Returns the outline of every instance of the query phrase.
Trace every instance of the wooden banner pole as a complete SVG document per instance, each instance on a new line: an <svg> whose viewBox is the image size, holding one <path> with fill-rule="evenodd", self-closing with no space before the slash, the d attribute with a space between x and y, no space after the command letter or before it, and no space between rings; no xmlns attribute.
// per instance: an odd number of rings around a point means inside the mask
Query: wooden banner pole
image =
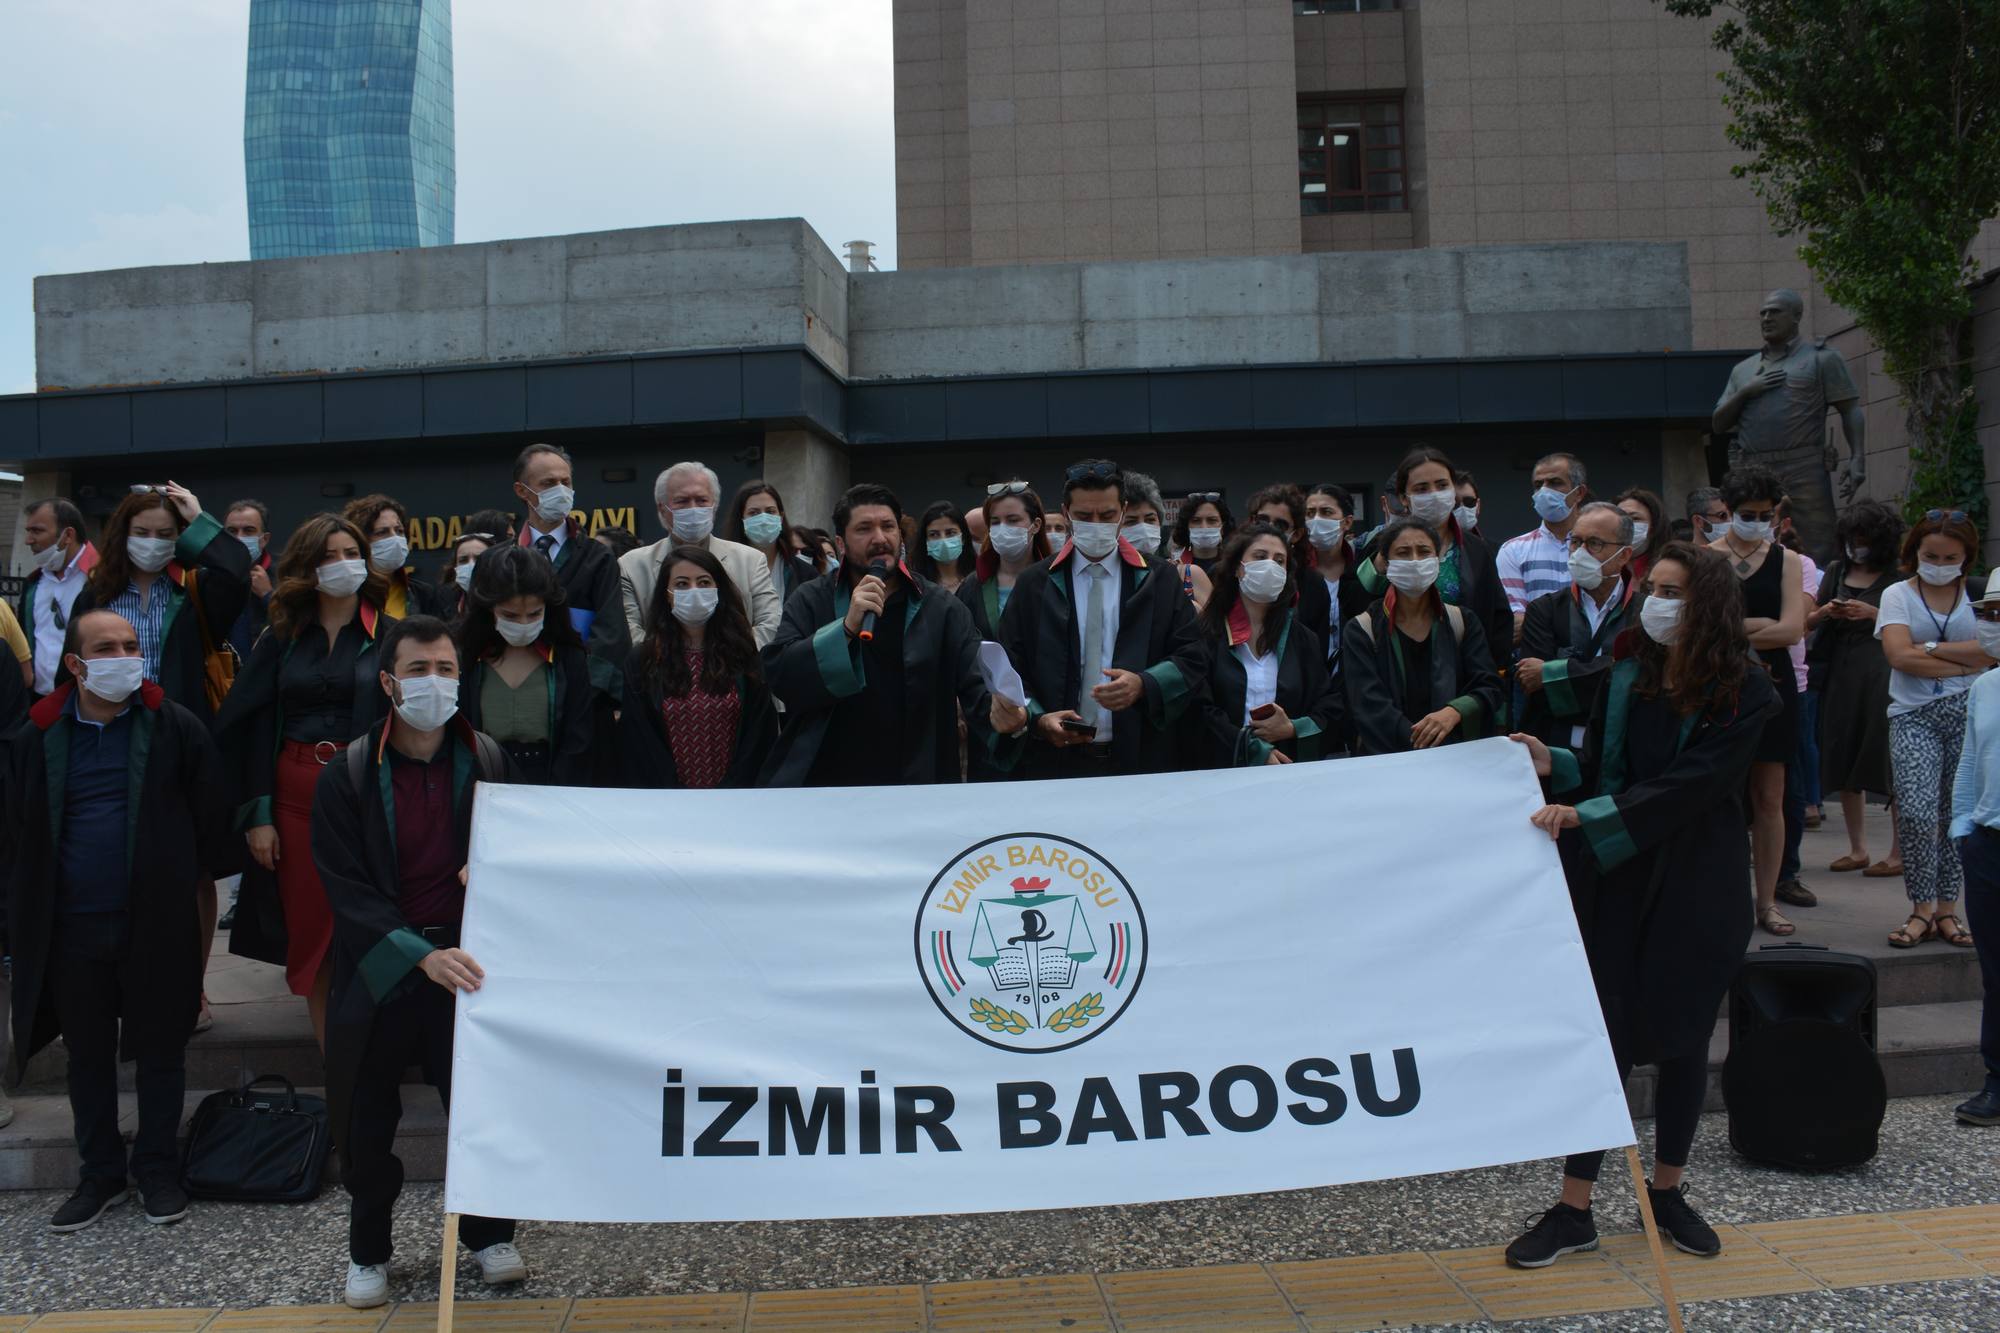
<svg viewBox="0 0 2000 1333"><path fill-rule="evenodd" d="M1678 1304L1674 1294L1665 1254L1650 1201L1643 1166L1636 1146L1629 1146L1625 1151L1637 1198L1639 1213L1659 1280L1662 1304L1672 1333L1685 1333Z"/></svg>
<svg viewBox="0 0 2000 1333"><path fill-rule="evenodd" d="M454 1328L454 1309L455 1285L459 1240L460 1214L446 1213L444 1227L438 1305L438 1333L451 1333Z"/></svg>

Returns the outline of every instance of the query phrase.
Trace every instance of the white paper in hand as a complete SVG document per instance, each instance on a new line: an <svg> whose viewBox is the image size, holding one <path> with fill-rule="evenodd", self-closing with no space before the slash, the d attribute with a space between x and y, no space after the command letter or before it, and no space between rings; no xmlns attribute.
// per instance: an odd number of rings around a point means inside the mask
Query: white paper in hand
<svg viewBox="0 0 2000 1333"><path fill-rule="evenodd" d="M1026 707L1025 690L1002 645L992 641L981 641L978 653L978 663L983 681L990 693L1017 707Z"/></svg>

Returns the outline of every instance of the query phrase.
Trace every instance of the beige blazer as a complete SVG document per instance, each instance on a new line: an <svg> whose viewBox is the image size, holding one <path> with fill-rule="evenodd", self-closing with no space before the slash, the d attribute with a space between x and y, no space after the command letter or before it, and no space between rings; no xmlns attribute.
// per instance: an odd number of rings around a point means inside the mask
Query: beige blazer
<svg viewBox="0 0 2000 1333"><path fill-rule="evenodd" d="M761 649L773 640L779 626L782 607L777 596L766 557L755 548L711 535L705 546L717 558L739 594L745 596L757 648ZM618 561L622 596L632 643L636 646L645 639L644 616L654 594L662 563L670 550L678 544L669 536L651 545L634 549Z"/></svg>

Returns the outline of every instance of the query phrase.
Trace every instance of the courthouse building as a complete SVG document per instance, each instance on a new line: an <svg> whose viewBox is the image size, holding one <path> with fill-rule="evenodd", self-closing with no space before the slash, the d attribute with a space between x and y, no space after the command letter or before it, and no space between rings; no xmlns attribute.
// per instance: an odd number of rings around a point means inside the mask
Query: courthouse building
<svg viewBox="0 0 2000 1333"><path fill-rule="evenodd" d="M1584 454L1599 493L1644 483L1674 500L1715 474L1723 453L1707 422L1731 363L1757 344L1756 305L1777 284L1807 293L1809 330L1848 351L1869 402L1874 488L1901 485L1894 393L1736 178L1706 29L1643 0L1126 0L894 0L898 271L853 273L800 221L716 223L371 253L71 275L37 280L37 394L0 398L0 466L25 472L28 496L63 490L102 514L132 480L174 475L216 506L245 493L273 503L279 525L372 488L399 494L421 518L420 550L448 540L455 516L509 499L508 461L523 442L552 438L577 453L579 504L596 524L626 524L652 540L651 475L680 457L708 461L728 485L760 473L782 485L795 518L822 523L840 486L862 476L894 484L913 508L939 497L974 503L988 482L1020 474L1052 490L1069 457L1102 453L1154 473L1168 495L1220 488L1236 503L1273 478L1341 481L1370 498L1412 442L1439 443L1481 480L1491 532L1526 530L1531 460L1556 447Z"/></svg>

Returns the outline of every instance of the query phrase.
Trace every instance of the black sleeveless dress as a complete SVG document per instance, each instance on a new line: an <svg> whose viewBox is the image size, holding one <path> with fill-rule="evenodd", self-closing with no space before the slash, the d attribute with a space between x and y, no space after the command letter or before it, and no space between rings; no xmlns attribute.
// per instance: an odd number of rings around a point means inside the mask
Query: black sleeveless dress
<svg viewBox="0 0 2000 1333"><path fill-rule="evenodd" d="M1766 723L1752 762L1790 762L1797 745L1799 703L1795 670L1788 648L1764 649L1756 654L1766 667L1783 708ZM1777 619L1782 615L1784 549L1773 544L1759 569L1741 580L1746 617Z"/></svg>

